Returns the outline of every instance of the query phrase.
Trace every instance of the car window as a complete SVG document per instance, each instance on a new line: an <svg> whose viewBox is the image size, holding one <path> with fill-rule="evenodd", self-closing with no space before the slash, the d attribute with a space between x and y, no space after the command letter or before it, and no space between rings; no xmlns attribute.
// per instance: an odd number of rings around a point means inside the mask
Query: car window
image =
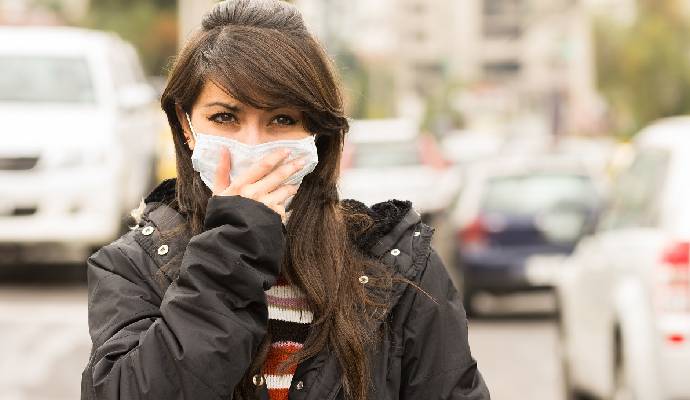
<svg viewBox="0 0 690 400"><path fill-rule="evenodd" d="M95 95L92 79L86 58L79 57L33 56L15 55L0 55L0 102L17 102L40 103L45 102L90 104L95 102Z"/></svg>
<svg viewBox="0 0 690 400"><path fill-rule="evenodd" d="M658 205L668 168L670 157L668 151L661 149L646 149L639 152L635 157L629 168L620 175L615 183L612 198L612 202L606 215L602 220L601 229L615 229L636 226L653 226L658 223L659 213Z"/></svg>
<svg viewBox="0 0 690 400"><path fill-rule="evenodd" d="M110 49L108 57L113 80L116 90L129 87L133 85L145 82L145 76L142 69L140 61L136 52L132 46L125 43L116 42Z"/></svg>
<svg viewBox="0 0 690 400"><path fill-rule="evenodd" d="M419 149L416 142L412 141L407 142L357 143L354 148L352 166L356 168L370 168L387 167L410 166L419 165L421 162Z"/></svg>
<svg viewBox="0 0 690 400"><path fill-rule="evenodd" d="M585 211L592 208L597 200L596 190L589 177L577 174L543 174L542 173L519 175L495 177L488 180L482 204L482 212L512 215L534 215L549 211L556 211L560 208L577 208Z"/></svg>

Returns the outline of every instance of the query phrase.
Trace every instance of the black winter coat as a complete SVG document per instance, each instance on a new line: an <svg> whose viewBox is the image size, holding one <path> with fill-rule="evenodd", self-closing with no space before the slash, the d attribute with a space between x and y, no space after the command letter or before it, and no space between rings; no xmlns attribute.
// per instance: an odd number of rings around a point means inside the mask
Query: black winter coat
<svg viewBox="0 0 690 400"><path fill-rule="evenodd" d="M174 198L175 180L167 180L149 195L140 223L116 241L101 248L88 258L89 328L93 345L90 357L82 376L82 399L116 400L160 399L231 400L234 387L243 377L267 330L268 313L264 291L274 284L279 273L285 231L278 214L259 202L237 196L209 198L203 233L192 237L185 233L162 239L160 233L183 222L182 216L167 204ZM369 399L418 399L423 400L452 399L485 400L491 397L469 349L467 321L460 297L451 282L440 259L430 245L433 229L423 223L409 202L391 201L369 207L346 199L374 217L376 225L356 240L356 245L392 268L395 273L415 283L434 298L435 302L416 288L406 283L396 283L387 322L382 325L383 339L377 351L371 354L373 383ZM325 349L318 355L300 364L293 378L288 398L296 400L330 400L343 398L340 367L334 355ZM269 399L265 385L257 389L258 399Z"/></svg>

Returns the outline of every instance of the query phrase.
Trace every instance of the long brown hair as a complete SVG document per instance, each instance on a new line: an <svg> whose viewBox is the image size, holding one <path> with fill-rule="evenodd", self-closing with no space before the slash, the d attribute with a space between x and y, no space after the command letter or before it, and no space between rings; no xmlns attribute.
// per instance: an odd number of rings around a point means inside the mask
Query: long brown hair
<svg viewBox="0 0 690 400"><path fill-rule="evenodd" d="M183 129L175 111L177 105L189 113L205 82L213 82L238 100L255 108L298 107L302 112L306 129L316 136L319 162L315 170L305 178L291 204L282 270L286 278L304 291L315 317L303 349L286 363L294 365L327 348L335 353L341 366L346 397L358 400L366 399L370 381L367 350L377 339L371 328L376 309L386 308L386 290L366 291L358 279L366 270L370 277L369 287L390 288L391 282L381 264L367 257L349 239L353 234L346 226L359 226L364 230L373 223L368 216L351 212L339 201L337 187L342 149L348 126L339 85L332 64L323 49L306 28L299 11L293 5L277 0L229 0L217 4L204 18L201 28L190 37L173 65L161 102L172 130L177 159L177 182L176 207L185 217L189 229L194 235L202 230L206 204L211 193L191 166L191 150L184 143ZM235 390L236 398L252 398L253 389L248 377L260 371L269 343L265 340L247 373Z"/></svg>

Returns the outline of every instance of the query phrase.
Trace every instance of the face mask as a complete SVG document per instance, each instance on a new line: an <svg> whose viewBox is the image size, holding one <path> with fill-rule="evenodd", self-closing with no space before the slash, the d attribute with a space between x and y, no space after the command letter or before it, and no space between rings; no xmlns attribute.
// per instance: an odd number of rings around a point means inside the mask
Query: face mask
<svg viewBox="0 0 690 400"><path fill-rule="evenodd" d="M300 140L280 140L254 145L248 145L230 138L196 132L192 126L190 116L186 114L190 128L195 140L195 146L191 157L194 170L200 173L201 178L208 187L213 190L216 169L220 160L221 150L224 147L229 149L231 157L231 166L230 177L234 179L246 172L253 164L276 149L287 148L291 150L290 154L280 165L287 163L304 156L305 166L287 179L283 185L300 185L304 177L313 171L318 163L318 157L314 134ZM285 204L286 208L293 198L289 198Z"/></svg>

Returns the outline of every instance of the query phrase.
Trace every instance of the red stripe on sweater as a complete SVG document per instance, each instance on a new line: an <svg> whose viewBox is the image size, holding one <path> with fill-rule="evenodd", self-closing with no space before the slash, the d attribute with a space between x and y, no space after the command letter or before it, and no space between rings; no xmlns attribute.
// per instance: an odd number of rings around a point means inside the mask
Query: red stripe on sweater
<svg viewBox="0 0 690 400"><path fill-rule="evenodd" d="M288 400L288 393L289 389L285 388L286 389L269 389L268 391L270 400Z"/></svg>
<svg viewBox="0 0 690 400"><path fill-rule="evenodd" d="M305 299L301 298L283 298L275 296L270 295L266 295L267 297L267 302L269 305L278 306L291 309L302 310L307 310L307 305Z"/></svg>
<svg viewBox="0 0 690 400"><path fill-rule="evenodd" d="M283 348L279 347L271 347L264 364L262 371L264 375L275 374L287 374L294 375L297 365L289 365L285 370L278 371L278 367L292 355L296 353L303 346L299 346L299 348L291 347L287 347Z"/></svg>

